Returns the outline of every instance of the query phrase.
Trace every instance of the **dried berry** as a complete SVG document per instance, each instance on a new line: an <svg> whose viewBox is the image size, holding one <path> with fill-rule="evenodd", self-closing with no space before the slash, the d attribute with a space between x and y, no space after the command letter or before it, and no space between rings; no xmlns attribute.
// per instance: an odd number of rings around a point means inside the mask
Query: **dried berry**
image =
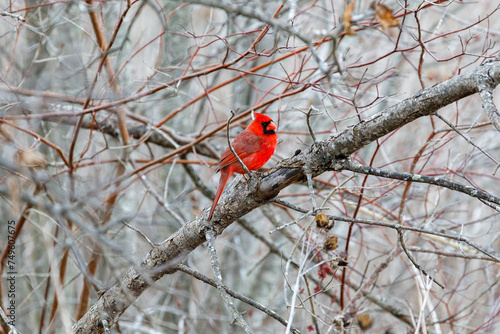
<svg viewBox="0 0 500 334"><path fill-rule="evenodd" d="M326 251L330 251L335 250L338 246L338 238L335 236L330 236L325 242L323 246Z"/></svg>
<svg viewBox="0 0 500 334"><path fill-rule="evenodd" d="M374 321L372 317L367 313L364 313L359 315L358 314L357 319L358 323L361 329L364 331L368 329L372 326Z"/></svg>
<svg viewBox="0 0 500 334"><path fill-rule="evenodd" d="M325 214L319 214L315 217L316 223L318 228L322 228L328 230L329 230L334 226L334 222L329 219Z"/></svg>

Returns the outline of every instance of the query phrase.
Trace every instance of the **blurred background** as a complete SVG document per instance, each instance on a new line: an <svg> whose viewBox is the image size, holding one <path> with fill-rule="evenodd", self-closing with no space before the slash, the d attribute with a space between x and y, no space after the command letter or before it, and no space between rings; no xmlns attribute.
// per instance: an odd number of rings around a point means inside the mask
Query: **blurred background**
<svg viewBox="0 0 500 334"><path fill-rule="evenodd" d="M0 303L5 312L9 304L9 255L15 270L16 328L23 333L67 333L98 297L156 244L161 242L212 204L205 188L215 191L219 177L213 166L227 146L225 125L232 109L237 114L229 132L233 138L249 123L251 110L269 115L278 126L279 145L267 168L314 143L305 119L311 111L311 125L317 140L326 140L422 90L471 70L499 54L500 14L496 1L293 1L112 1L0 1L0 241L2 268ZM405 333L493 333L500 330L499 262L455 239L462 237L494 255L500 253L498 210L464 194L427 184L417 184L347 172L327 172L313 179L316 200L324 214L398 224L446 234L449 238L410 231L404 232L405 245L417 263L446 288L440 288L417 270L398 244L398 232L387 227L336 221L332 229L317 228L315 217L305 217L289 227L270 233L277 227L299 219L303 214L276 204L265 204L232 225L215 240L225 285L276 312L303 333ZM440 117L423 117L362 148L351 157L358 162L386 170L435 176L499 195L500 135L487 118L477 94L440 109ZM135 301L120 318L111 333L240 333L216 289L184 273L165 275ZM246 303L235 300L236 306L256 333L285 333L284 325ZM292 185L281 192L278 198L308 210L313 207L306 183ZM214 277L206 247L200 247L189 254L184 264L209 277ZM15 254L8 247L8 237L16 237ZM238 175L226 187L245 181ZM500 104L500 94L495 91L495 102ZM15 232L7 227L14 220ZM10 329L2 322L3 333Z"/></svg>

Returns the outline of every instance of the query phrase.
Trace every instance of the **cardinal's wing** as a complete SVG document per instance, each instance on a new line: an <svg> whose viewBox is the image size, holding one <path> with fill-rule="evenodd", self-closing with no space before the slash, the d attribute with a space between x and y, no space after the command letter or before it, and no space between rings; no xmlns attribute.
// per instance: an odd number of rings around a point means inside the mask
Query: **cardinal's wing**
<svg viewBox="0 0 500 334"><path fill-rule="evenodd" d="M244 162L246 158L258 152L260 147L260 143L262 139L257 136L253 132L244 130L236 137L232 143L232 147L240 159ZM219 170L232 164L239 163L235 156L232 153L228 147L222 155L219 161L218 171Z"/></svg>

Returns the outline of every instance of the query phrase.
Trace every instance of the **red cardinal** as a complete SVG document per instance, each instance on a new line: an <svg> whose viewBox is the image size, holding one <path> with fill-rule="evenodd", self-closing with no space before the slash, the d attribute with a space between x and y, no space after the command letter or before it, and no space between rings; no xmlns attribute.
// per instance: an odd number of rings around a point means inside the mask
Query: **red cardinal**
<svg viewBox="0 0 500 334"><path fill-rule="evenodd" d="M255 113L255 119L249 124L247 128L238 135L232 142L232 147L238 156L250 171L256 170L260 168L270 159L274 152L277 145L277 141L276 126L271 118L265 115L259 113ZM246 173L237 159L228 148L222 155L219 161L217 172L220 170L221 174L219 185L216 195L209 214L208 221L210 221L215 208L226 184L230 177L234 173L244 174Z"/></svg>

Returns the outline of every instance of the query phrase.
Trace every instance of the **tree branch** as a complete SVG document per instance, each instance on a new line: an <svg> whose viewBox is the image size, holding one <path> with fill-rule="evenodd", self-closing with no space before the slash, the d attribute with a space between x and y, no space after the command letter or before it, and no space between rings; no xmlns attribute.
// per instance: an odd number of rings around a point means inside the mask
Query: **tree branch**
<svg viewBox="0 0 500 334"><path fill-rule="evenodd" d="M427 277L436 284L444 290L445 286L430 275L422 266L417 263L409 251L407 250L406 245L404 241L404 236L403 232L399 229L397 229L400 245L410 261L414 266L416 269L420 271L423 275Z"/></svg>
<svg viewBox="0 0 500 334"><path fill-rule="evenodd" d="M21 15L14 14L6 11L0 11L0 16L6 16L14 18L22 22L26 22L26 19Z"/></svg>
<svg viewBox="0 0 500 334"><path fill-rule="evenodd" d="M224 302L229 309L233 317L233 322L238 323L247 334L253 334L252 330L239 312L234 305L234 304L229 297L229 294L227 293L225 285L223 284L219 261L216 254L215 247L215 238L213 233L210 229L206 229L206 237L213 270L215 278L217 290L218 290Z"/></svg>
<svg viewBox="0 0 500 334"><path fill-rule="evenodd" d="M277 167L263 175L257 176L245 184L238 184L226 192L226 197L230 196L232 201L222 201L217 215L213 217L211 224L215 235L219 235L236 220L275 197L281 190L296 182L304 180L306 176L303 167L307 165L313 176L329 171L342 169L344 159L361 148L420 117L431 115L442 107L478 92L481 84L486 80L493 80L495 87L500 81L500 58L480 66L471 72L456 77L424 90L332 137L328 140L317 142L308 149L293 157L280 162ZM152 249L137 266L130 269L118 282L102 295L73 328L76 333L102 333L103 329L101 317L103 313L109 315L108 322L111 327L137 297L155 281L164 275L175 271L176 266L186 255L205 241L205 233L207 228L208 206L202 214L187 223L160 245Z"/></svg>
<svg viewBox="0 0 500 334"><path fill-rule="evenodd" d="M441 178L416 174L404 173L381 169L369 166L366 166L346 160L344 165L344 169L359 173L372 175L387 178L419 183L424 183L436 185L469 195L469 196L500 205L500 198L480 190L474 187L468 186Z"/></svg>
<svg viewBox="0 0 500 334"><path fill-rule="evenodd" d="M277 313L254 300L240 294L225 286L222 286L225 290L230 296L243 302L265 313L279 322L285 326L287 326L288 322ZM201 281L214 287L217 287L217 283L213 280L196 271L185 265L179 263L178 270L183 272ZM292 332L296 334L302 333L297 329L293 328Z"/></svg>

